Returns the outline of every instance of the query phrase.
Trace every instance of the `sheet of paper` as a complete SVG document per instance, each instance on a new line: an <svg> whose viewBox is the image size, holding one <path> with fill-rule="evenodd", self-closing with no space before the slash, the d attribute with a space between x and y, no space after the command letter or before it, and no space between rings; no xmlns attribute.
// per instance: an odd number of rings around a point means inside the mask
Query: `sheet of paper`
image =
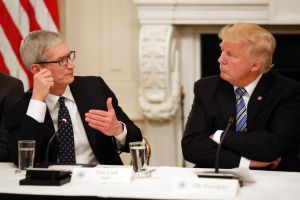
<svg viewBox="0 0 300 200"><path fill-rule="evenodd" d="M73 171L74 168L80 168L83 166L81 165L51 165L47 168L49 169L58 170L69 171Z"/></svg>
<svg viewBox="0 0 300 200"><path fill-rule="evenodd" d="M116 184L117 183L129 183L131 180L133 171L131 167L115 167L111 168L107 167L87 168L83 167L81 168L75 168L74 167L72 176L71 183L86 182L110 183Z"/></svg>

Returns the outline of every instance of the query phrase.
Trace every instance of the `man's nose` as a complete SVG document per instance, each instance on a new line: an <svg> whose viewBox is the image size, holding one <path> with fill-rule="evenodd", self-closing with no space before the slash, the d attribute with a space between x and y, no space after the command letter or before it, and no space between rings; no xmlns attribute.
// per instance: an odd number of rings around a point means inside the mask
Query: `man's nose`
<svg viewBox="0 0 300 200"><path fill-rule="evenodd" d="M220 64L224 64L225 62L224 54L222 51L218 59L218 61Z"/></svg>
<svg viewBox="0 0 300 200"><path fill-rule="evenodd" d="M74 68L74 62L69 59L67 64L67 68L70 69Z"/></svg>

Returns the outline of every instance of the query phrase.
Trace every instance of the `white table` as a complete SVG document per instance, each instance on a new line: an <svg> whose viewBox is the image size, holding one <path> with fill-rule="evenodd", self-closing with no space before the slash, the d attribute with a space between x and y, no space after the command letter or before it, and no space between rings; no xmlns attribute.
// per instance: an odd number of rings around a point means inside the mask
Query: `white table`
<svg viewBox="0 0 300 200"><path fill-rule="evenodd" d="M13 194L41 195L58 196L65 196L69 197L76 196L102 197L107 198L121 198L156 199L193 199L193 197L178 195L172 190L172 180L178 175L187 170L197 170L192 168L159 167L152 167L156 169L153 173L152 178L134 179L129 183L125 184L110 184L88 183L83 184L75 183L68 183L62 186L19 186L19 180L25 177L20 174L16 174L14 165L10 163L0 163L0 193ZM292 172L274 172L253 170L251 172L256 180L256 183L245 183L244 185L234 199L251 200L272 200L276 199L285 200L300 200L300 173ZM171 172L170 174L163 177L158 177L164 174L168 174L164 172ZM205 199L205 197L198 197L198 199Z"/></svg>

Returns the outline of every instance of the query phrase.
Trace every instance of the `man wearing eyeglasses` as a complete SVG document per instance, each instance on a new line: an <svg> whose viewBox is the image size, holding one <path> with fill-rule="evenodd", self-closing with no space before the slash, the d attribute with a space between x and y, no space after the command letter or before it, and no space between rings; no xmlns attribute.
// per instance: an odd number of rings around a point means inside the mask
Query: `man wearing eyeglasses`
<svg viewBox="0 0 300 200"><path fill-rule="evenodd" d="M84 77L74 76L74 67L75 51L71 51L59 34L53 32L41 30L32 32L22 40L20 51L24 64L30 69L34 76L34 82L32 90L29 90L23 98L12 106L10 110L7 114L7 125L9 133L9 142L12 149L11 155L15 164L18 162L17 146L18 140L28 139L36 141L36 147L35 164L39 163L43 164L49 155L49 163L72 164L123 164L118 154L123 151L129 151L128 146L129 142L142 140L140 129L132 122L119 106L117 98L101 77ZM53 142L49 147L49 153L46 153L48 144L51 137L53 137Z"/></svg>

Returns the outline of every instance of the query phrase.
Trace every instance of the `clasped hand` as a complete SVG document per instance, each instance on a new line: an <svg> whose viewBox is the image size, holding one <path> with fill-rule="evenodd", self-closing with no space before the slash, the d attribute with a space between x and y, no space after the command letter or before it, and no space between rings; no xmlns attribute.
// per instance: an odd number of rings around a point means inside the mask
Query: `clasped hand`
<svg viewBox="0 0 300 200"><path fill-rule="evenodd" d="M121 123L117 118L112 103L112 99L111 97L107 99L107 111L93 109L89 110L89 112L85 114L85 119L89 126L104 133L106 135L111 136L115 136L120 134L123 132L123 128Z"/></svg>
<svg viewBox="0 0 300 200"><path fill-rule="evenodd" d="M281 161L281 157L280 157L275 160L271 162L263 162L251 160L250 164L250 168L258 168L269 167L273 170L277 168Z"/></svg>

